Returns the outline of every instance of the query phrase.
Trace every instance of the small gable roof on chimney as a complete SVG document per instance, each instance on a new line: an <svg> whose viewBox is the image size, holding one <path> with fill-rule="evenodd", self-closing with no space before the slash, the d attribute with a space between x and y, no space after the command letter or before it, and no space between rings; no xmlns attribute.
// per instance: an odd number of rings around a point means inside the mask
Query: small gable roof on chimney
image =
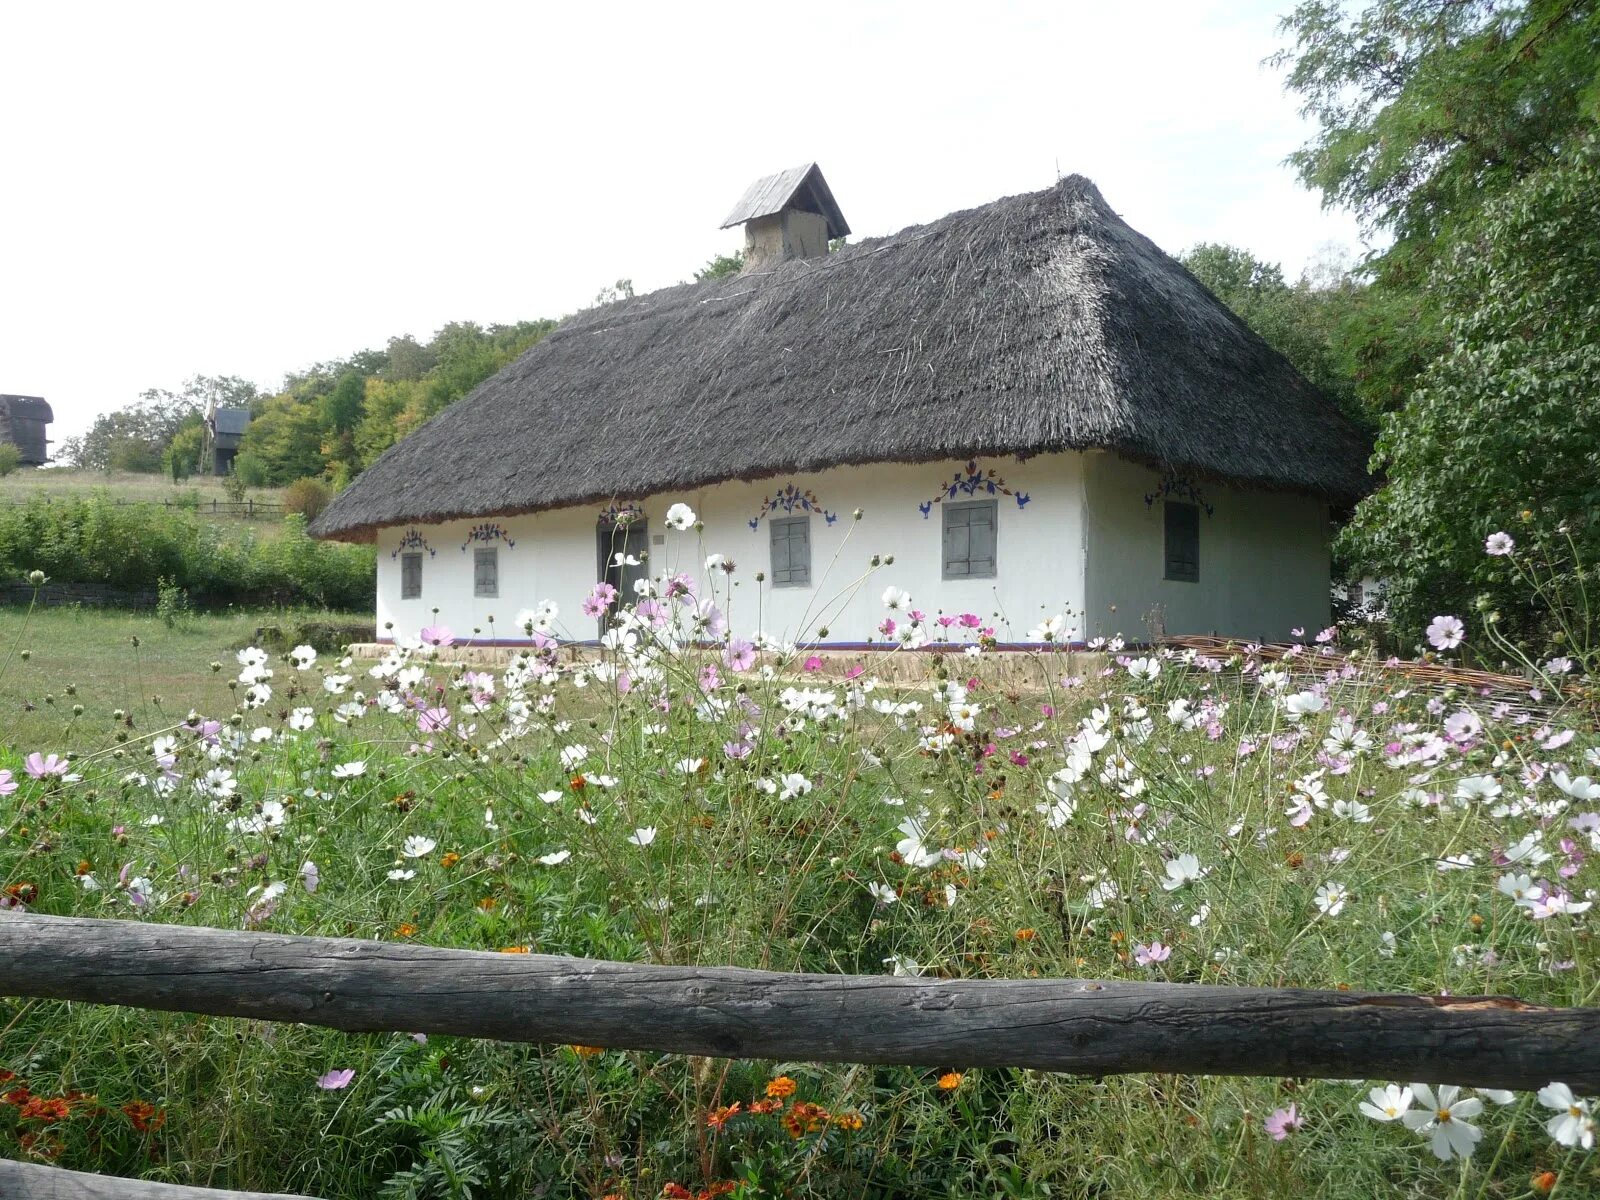
<svg viewBox="0 0 1600 1200"><path fill-rule="evenodd" d="M720 227L724 229L793 208L814 213L825 218L829 239L840 238L850 235L849 227L816 163L812 162L759 179L750 186Z"/></svg>

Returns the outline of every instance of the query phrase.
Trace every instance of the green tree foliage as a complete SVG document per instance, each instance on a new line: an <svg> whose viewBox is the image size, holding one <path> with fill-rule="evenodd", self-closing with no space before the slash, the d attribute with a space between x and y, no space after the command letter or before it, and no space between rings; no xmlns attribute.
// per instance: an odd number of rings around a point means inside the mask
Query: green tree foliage
<svg viewBox="0 0 1600 1200"><path fill-rule="evenodd" d="M1540 627L1547 604L1530 595L1528 575L1507 559L1484 554L1484 539L1495 530L1507 530L1531 551L1535 545L1559 546L1568 585L1583 584L1600 601L1600 366L1600 145L1591 140L1566 161L1527 176L1484 206L1480 216L1461 232L1431 278L1448 337L1446 351L1426 367L1405 406L1385 418L1376 458L1389 484L1361 504L1342 541L1350 555L1389 581L1391 614L1400 629L1415 631L1436 612L1462 612L1476 601L1500 613L1511 635L1534 639L1554 632Z"/></svg>
<svg viewBox="0 0 1600 1200"><path fill-rule="evenodd" d="M705 265L694 273L694 282L699 283L739 274L744 266L744 255L742 251L738 251L733 254L719 254L708 261Z"/></svg>
<svg viewBox="0 0 1600 1200"><path fill-rule="evenodd" d="M1369 264L1379 288L1346 330L1345 345L1368 405L1381 409L1401 404L1418 372L1444 349L1443 314L1425 290L1431 264L1447 250L1456 229L1530 173L1556 165L1600 115L1600 19L1597 0L1376 0L1356 8L1336 0L1305 0L1280 25L1294 43L1274 58L1319 129L1315 137L1290 158L1304 181L1330 204L1347 204L1377 233L1387 233L1393 242Z"/></svg>
<svg viewBox="0 0 1600 1200"><path fill-rule="evenodd" d="M21 463L21 449L12 442L0 442L0 478L11 474L19 468Z"/></svg>
<svg viewBox="0 0 1600 1200"><path fill-rule="evenodd" d="M1358 314L1366 293L1343 265L1327 264L1318 274L1307 273L1293 286L1285 281L1280 265L1263 262L1241 248L1204 242L1180 257L1180 261L1256 333L1291 361L1304 376L1331 397L1351 419L1364 428L1371 428L1373 422L1356 397L1351 363L1343 352L1342 326Z"/></svg>

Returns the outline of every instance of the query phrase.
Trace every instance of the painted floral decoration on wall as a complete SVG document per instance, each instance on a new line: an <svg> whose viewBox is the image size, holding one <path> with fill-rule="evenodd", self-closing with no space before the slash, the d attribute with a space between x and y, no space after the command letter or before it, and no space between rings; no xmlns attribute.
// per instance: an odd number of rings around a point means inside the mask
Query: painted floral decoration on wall
<svg viewBox="0 0 1600 1200"><path fill-rule="evenodd" d="M623 527L644 519L646 515L641 507L631 503L618 504L614 503L599 511L599 524L606 527Z"/></svg>
<svg viewBox="0 0 1600 1200"><path fill-rule="evenodd" d="M1005 481L992 467L986 471L980 469L975 459L967 463L964 472L958 469L950 481L943 484L939 493L917 506L925 519L930 516L933 506L947 500L955 500L962 496L995 496L1002 495L1012 497L1020 510L1032 499L1028 493L1015 491L1007 486Z"/></svg>
<svg viewBox="0 0 1600 1200"><path fill-rule="evenodd" d="M463 553L475 542L490 542L498 540L504 541L508 548L514 548L515 542L498 522L482 522L472 527L461 547Z"/></svg>
<svg viewBox="0 0 1600 1200"><path fill-rule="evenodd" d="M426 551L431 558L437 553L429 544L420 531L413 527L408 529L402 536L396 548L391 554L391 558L398 558L404 551L415 550Z"/></svg>
<svg viewBox="0 0 1600 1200"><path fill-rule="evenodd" d="M834 524L838 518L836 513L826 510L812 491L799 489L792 483L765 499L756 517L749 520L748 524L751 530L756 530L761 520L772 514L780 511L791 516L797 509L806 513L814 512L823 516L828 525Z"/></svg>
<svg viewBox="0 0 1600 1200"><path fill-rule="evenodd" d="M1147 507L1153 507L1156 501L1171 499L1192 503L1202 509L1208 517L1214 515L1214 506L1206 500L1197 485L1187 478L1168 473L1163 478L1155 491L1146 494L1144 498Z"/></svg>

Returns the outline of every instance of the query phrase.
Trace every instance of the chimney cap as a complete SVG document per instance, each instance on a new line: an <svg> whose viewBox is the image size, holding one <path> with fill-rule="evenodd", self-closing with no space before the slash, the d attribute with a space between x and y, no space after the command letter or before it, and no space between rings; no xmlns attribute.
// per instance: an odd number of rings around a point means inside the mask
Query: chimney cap
<svg viewBox="0 0 1600 1200"><path fill-rule="evenodd" d="M816 163L811 162L758 180L750 186L720 227L724 229L793 208L814 213L825 218L829 238L847 237L850 233L849 227Z"/></svg>

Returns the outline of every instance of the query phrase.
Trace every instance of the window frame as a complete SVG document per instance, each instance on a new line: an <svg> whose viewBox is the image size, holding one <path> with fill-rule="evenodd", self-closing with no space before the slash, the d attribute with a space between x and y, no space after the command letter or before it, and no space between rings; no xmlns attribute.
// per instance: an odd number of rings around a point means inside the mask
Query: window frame
<svg viewBox="0 0 1600 1200"><path fill-rule="evenodd" d="M498 582L499 547L475 547L473 557L473 594L475 599L480 598L496 599L499 595ZM480 579L480 569L483 563L492 564L493 580L487 585Z"/></svg>
<svg viewBox="0 0 1600 1200"><path fill-rule="evenodd" d="M769 519L769 571L773 588L808 588L812 586L811 560L812 562L810 531L811 526L810 515L798 515ZM793 559L795 538L789 536L789 532L796 529L804 530L804 563L799 569L804 578L794 578L797 569ZM790 558L786 569L791 578L780 580L776 556L776 547L780 540L786 543ZM785 535L782 539L778 536L781 531Z"/></svg>
<svg viewBox="0 0 1600 1200"><path fill-rule="evenodd" d="M1200 510L1199 505L1181 501L1165 500L1163 512L1163 580L1197 584L1200 580ZM1187 547L1175 544L1175 538L1190 542Z"/></svg>
<svg viewBox="0 0 1600 1200"><path fill-rule="evenodd" d="M941 532L941 580L946 581L959 581L981 579L994 579L998 577L998 501L992 498L942 503ZM971 513L986 511L989 515L989 527L992 532L992 543L988 570L975 572L970 568L973 561L971 553ZM951 529L961 526L955 517L962 513L968 533L967 556L963 559L953 559L948 550ZM967 569L959 573L952 572L952 565L958 562L966 563Z"/></svg>
<svg viewBox="0 0 1600 1200"><path fill-rule="evenodd" d="M420 599L422 595L423 579L423 554L419 551L407 551L400 554L400 599L405 600ZM414 567L415 590L408 590L408 577L412 572Z"/></svg>

